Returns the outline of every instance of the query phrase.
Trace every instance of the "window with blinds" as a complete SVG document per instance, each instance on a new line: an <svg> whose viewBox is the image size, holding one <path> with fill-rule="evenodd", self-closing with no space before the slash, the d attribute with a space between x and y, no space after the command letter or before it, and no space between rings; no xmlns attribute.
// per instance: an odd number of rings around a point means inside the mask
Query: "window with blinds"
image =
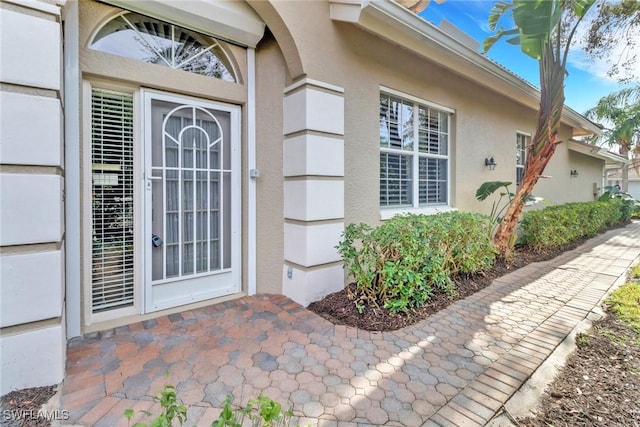
<svg viewBox="0 0 640 427"><path fill-rule="evenodd" d="M529 143L529 136L521 133L517 133L516 152L516 184L519 186L521 183L524 175L526 156L526 148Z"/></svg>
<svg viewBox="0 0 640 427"><path fill-rule="evenodd" d="M122 93L99 89L92 89L91 114L92 224L92 311L95 313L111 309L132 306L134 302L134 251L133 212L134 206L133 193L133 100L131 94Z"/></svg>
<svg viewBox="0 0 640 427"><path fill-rule="evenodd" d="M448 177L449 113L411 101L385 94L380 94L380 207L416 207L434 205L446 205L448 201Z"/></svg>

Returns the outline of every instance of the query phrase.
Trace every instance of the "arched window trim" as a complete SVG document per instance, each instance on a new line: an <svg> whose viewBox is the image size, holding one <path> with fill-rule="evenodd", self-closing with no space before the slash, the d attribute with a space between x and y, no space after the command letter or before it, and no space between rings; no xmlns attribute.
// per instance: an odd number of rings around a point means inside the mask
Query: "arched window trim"
<svg viewBox="0 0 640 427"><path fill-rule="evenodd" d="M163 64L170 68L184 71L199 75L203 75L225 81L240 83L240 75L237 70L237 65L232 56L227 51L225 44L213 36L194 30L182 25L130 11L124 10L108 18L102 25L98 26L89 39L88 47L93 50L116 55L153 64L158 62L148 61L143 58L137 58L134 54L130 55L115 53L107 50L94 48L94 44L108 36L123 29L109 30L104 34L106 28L113 25L114 21L122 18L128 30L134 31L139 39L139 43L152 53L156 55ZM172 50L172 58L167 58L147 39L154 34L141 32L128 16L138 16L147 20L150 26L155 23L171 26L171 38L161 37L170 42ZM220 77L198 73L183 67L208 52L211 53L223 66L228 78ZM176 64L175 57L176 30L191 37L202 45L202 50L194 55L190 56Z"/></svg>

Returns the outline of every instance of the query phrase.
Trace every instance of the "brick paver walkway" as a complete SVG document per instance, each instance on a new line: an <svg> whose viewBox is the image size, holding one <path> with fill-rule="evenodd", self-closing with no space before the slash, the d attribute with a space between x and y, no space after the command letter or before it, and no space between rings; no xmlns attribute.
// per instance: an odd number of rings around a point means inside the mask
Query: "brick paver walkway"
<svg viewBox="0 0 640 427"><path fill-rule="evenodd" d="M497 280L490 286L415 325L393 332L375 333L331 324L282 296L256 296L150 320L72 341L69 345L61 408L70 411L72 423L95 426L128 425L122 415L125 408L158 411L150 398L166 384L165 372L169 370L169 383L176 385L180 397L190 407L188 425L210 425L227 393L234 395L234 401L243 403L261 393L291 406L302 424L330 426L395 425L399 426L440 425L472 426L485 424L600 300L640 254L640 223L636 222L623 229L608 232L551 261L529 265Z"/></svg>

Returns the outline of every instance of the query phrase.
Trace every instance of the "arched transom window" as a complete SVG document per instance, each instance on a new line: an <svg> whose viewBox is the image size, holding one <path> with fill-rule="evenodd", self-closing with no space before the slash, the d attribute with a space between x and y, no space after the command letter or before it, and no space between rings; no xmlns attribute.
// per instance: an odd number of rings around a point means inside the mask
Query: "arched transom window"
<svg viewBox="0 0 640 427"><path fill-rule="evenodd" d="M102 27L93 40L91 45L92 49L185 71L216 78L232 82L236 82L231 64L218 41L212 38L178 26L149 17L134 13L126 12L117 16Z"/></svg>

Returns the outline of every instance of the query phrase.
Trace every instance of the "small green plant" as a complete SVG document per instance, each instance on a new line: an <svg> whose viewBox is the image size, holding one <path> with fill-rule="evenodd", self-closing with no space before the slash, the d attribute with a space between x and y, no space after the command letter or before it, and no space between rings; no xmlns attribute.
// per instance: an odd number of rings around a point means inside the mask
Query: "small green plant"
<svg viewBox="0 0 640 427"><path fill-rule="evenodd" d="M598 327L594 327L595 331L600 335L606 338L610 341L617 344L621 345L625 345L627 340L624 336L621 336L617 335L613 332L604 328Z"/></svg>
<svg viewBox="0 0 640 427"><path fill-rule="evenodd" d="M488 182L484 182L477 190L475 196L478 201L483 201L499 190L504 190L498 193L499 197L498 199L493 201L490 214L489 213L490 221L492 226L491 231L492 235L497 226L502 220L504 212L512 202L515 196L515 194L511 192L509 187L513 182L497 181L490 181ZM537 198L529 194L523 201L535 203L542 201L542 198Z"/></svg>
<svg viewBox="0 0 640 427"><path fill-rule="evenodd" d="M502 215L506 209L511 203L515 194L510 191L509 187L513 182L493 181L485 182L477 189L475 196L477 200L482 201L486 200L490 196L497 191L503 189L499 194L499 198L493 201L490 214L491 232L493 232L502 219ZM506 196L507 200L502 201Z"/></svg>
<svg viewBox="0 0 640 427"><path fill-rule="evenodd" d="M627 283L614 291L607 300L607 306L614 314L629 325L638 332L640 332L640 283Z"/></svg>
<svg viewBox="0 0 640 427"><path fill-rule="evenodd" d="M229 394L225 399L225 403L223 409L220 414L218 419L212 422L211 427L241 427L241 420L238 419L238 414L232 409L231 404L232 398Z"/></svg>
<svg viewBox="0 0 640 427"><path fill-rule="evenodd" d="M155 402L159 403L162 409L160 414L148 424L140 422L134 424L133 427L168 427L173 426L174 420L177 420L181 426L187 419L187 407L178 401L176 390L174 386L167 384L163 388L153 399ZM126 409L123 414L130 424L134 413L133 409ZM145 415L151 419L152 415L149 411L140 411Z"/></svg>
<svg viewBox="0 0 640 427"><path fill-rule="evenodd" d="M633 266L632 266L630 274L631 278L636 279L640 279L640 263Z"/></svg>
<svg viewBox="0 0 640 427"><path fill-rule="evenodd" d="M242 427L246 418L252 427L281 427L289 425L293 412L289 410L283 412L281 404L266 396L261 393L256 399L251 399L245 407L241 407L236 409L232 409L232 396L227 396L223 409L218 419L212 422L211 427Z"/></svg>
<svg viewBox="0 0 640 427"><path fill-rule="evenodd" d="M589 335L586 333L578 333L576 336L576 343L578 347L583 347L587 345L589 341Z"/></svg>

